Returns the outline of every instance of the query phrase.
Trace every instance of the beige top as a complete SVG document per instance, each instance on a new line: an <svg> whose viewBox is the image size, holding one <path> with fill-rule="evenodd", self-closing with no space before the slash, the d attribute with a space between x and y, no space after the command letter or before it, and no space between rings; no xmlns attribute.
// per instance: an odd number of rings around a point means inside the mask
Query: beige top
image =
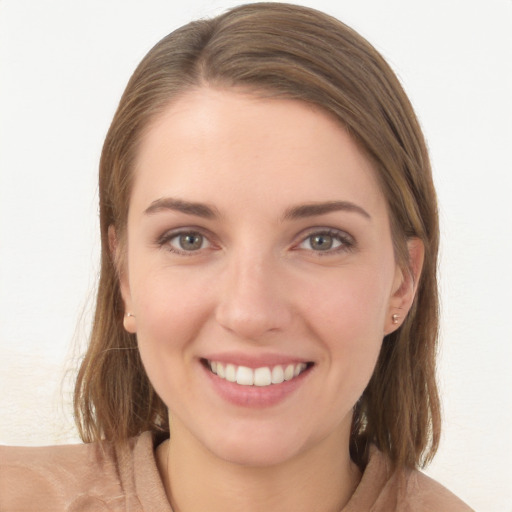
<svg viewBox="0 0 512 512"><path fill-rule="evenodd" d="M97 444L70 445L46 447L0 447L0 512L34 511L41 512L121 511L172 512L156 465L154 441L150 433L144 433L131 441L128 447L118 450L106 442L103 453ZM385 457L376 448L372 453L369 463L354 494L341 512L409 512L433 511L466 512L472 510L441 485L418 471L410 471L391 474Z"/></svg>

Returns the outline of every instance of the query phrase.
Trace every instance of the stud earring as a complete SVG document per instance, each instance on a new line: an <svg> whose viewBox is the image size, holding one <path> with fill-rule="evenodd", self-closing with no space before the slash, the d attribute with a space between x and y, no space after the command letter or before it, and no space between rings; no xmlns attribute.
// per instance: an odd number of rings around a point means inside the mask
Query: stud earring
<svg viewBox="0 0 512 512"><path fill-rule="evenodd" d="M399 323L398 321L400 317L401 316L397 314L393 314L392 317L392 322L393 324L397 324Z"/></svg>
<svg viewBox="0 0 512 512"><path fill-rule="evenodd" d="M135 315L131 313L127 312L129 313L126 313L127 318L128 317L132 317L135 318Z"/></svg>

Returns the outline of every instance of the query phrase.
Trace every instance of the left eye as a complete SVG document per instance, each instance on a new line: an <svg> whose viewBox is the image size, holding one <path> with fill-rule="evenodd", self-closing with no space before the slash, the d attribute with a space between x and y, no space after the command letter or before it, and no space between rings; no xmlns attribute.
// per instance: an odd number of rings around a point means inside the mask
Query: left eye
<svg viewBox="0 0 512 512"><path fill-rule="evenodd" d="M205 248L209 246L209 242L202 234L193 232L189 232L185 233L181 233L174 236L169 240L169 243L174 250L180 251L191 252L200 250Z"/></svg>
<svg viewBox="0 0 512 512"><path fill-rule="evenodd" d="M348 245L341 235L337 234L329 233L314 233L306 238L297 246L301 249L311 250L315 251L322 252L328 251L333 249L337 249L343 245Z"/></svg>

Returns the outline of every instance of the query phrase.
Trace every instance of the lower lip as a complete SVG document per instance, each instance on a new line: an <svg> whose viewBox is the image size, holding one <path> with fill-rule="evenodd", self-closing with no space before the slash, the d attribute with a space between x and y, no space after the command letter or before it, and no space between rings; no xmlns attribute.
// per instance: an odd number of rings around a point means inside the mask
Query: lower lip
<svg viewBox="0 0 512 512"><path fill-rule="evenodd" d="M298 389L306 380L312 368L308 368L299 375L288 381L285 381L279 384L273 384L266 386L246 386L228 381L219 377L201 364L202 369L209 380L214 390L226 401L234 405L250 408L262 408L274 406L284 401Z"/></svg>

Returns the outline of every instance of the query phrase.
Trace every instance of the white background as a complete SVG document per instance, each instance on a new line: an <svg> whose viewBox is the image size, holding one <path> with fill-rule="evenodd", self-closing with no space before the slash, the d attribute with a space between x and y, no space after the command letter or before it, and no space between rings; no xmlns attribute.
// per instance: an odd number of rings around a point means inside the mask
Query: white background
<svg viewBox="0 0 512 512"><path fill-rule="evenodd" d="M70 414L70 381L87 337L98 267L96 172L102 141L125 84L137 63L156 41L178 26L199 16L212 15L238 2L195 0L185 2L108 0L0 0L0 442L8 444L50 444L77 441ZM442 338L439 374L444 406L444 433L440 452L428 472L479 511L512 512L512 34L512 0L340 0L299 2L329 12L355 28L381 51L398 74L416 108L429 143L441 208L442 236L441 266Z"/></svg>

